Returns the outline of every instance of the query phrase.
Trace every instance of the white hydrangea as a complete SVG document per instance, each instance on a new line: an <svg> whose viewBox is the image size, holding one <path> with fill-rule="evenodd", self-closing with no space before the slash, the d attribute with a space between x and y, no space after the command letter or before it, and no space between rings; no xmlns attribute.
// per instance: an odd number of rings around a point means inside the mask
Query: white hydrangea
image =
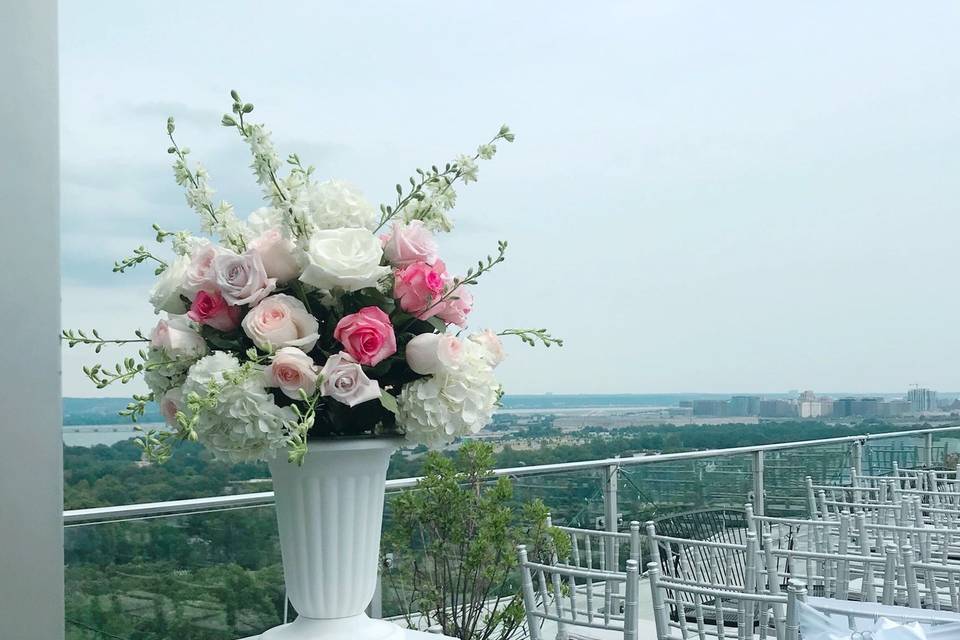
<svg viewBox="0 0 960 640"><path fill-rule="evenodd" d="M413 443L421 443L433 447L444 446L458 437L478 432L490 422L497 402L499 386L495 378L484 347L478 343L468 340L462 342L463 354L457 363L428 378L422 378L404 386L398 401L398 424L405 429L407 440Z"/></svg>
<svg viewBox="0 0 960 640"><path fill-rule="evenodd" d="M147 357L144 362L145 369L144 374L144 381L154 396L158 400L171 389L182 385L192 364L197 361L197 357L185 356L173 357L159 348L151 347L147 352Z"/></svg>
<svg viewBox="0 0 960 640"><path fill-rule="evenodd" d="M217 458L232 462L269 460L286 447L289 439L288 424L297 421L292 409L278 407L264 387L261 372L251 367L243 369L235 356L222 352L216 352L201 359L190 369L182 390L184 399L195 393L205 399L212 389L216 389L214 402L200 411L196 427L198 440L213 451Z"/></svg>
<svg viewBox="0 0 960 640"><path fill-rule="evenodd" d="M300 203L306 207L306 215L311 226L317 229L364 228L373 232L379 223L379 216L375 208L354 185L338 180L331 180L309 185L302 190L299 197Z"/></svg>

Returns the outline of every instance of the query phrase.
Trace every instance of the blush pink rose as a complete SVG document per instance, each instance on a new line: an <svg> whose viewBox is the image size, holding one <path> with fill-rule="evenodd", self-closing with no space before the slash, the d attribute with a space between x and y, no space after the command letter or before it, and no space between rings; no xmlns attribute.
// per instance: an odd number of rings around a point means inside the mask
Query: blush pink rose
<svg viewBox="0 0 960 640"><path fill-rule="evenodd" d="M297 347L307 352L313 349L318 339L319 322L306 308L300 300L292 296L282 293L269 296L251 309L243 319L241 324L244 332L258 348L263 350L276 349L282 347Z"/></svg>
<svg viewBox="0 0 960 640"><path fill-rule="evenodd" d="M424 333L416 336L406 345L405 356L408 364L414 372L424 375L436 374L445 369L455 368L463 360L463 342L455 336L447 334Z"/></svg>
<svg viewBox="0 0 960 640"><path fill-rule="evenodd" d="M394 224L391 233L383 238L383 253L391 264L396 267L405 267L418 262L423 262L431 266L437 261L437 245L431 233L420 220L415 220L405 224Z"/></svg>
<svg viewBox="0 0 960 640"><path fill-rule="evenodd" d="M152 347L162 350L172 356L202 355L206 353L207 347L205 340L189 323L184 316L171 315L166 319L160 320L150 334L150 343Z"/></svg>
<svg viewBox="0 0 960 640"><path fill-rule="evenodd" d="M227 304L219 292L210 293L201 289L196 296L187 315L191 319L200 324L207 325L224 332L231 331L237 328L240 323L240 309Z"/></svg>
<svg viewBox="0 0 960 640"><path fill-rule="evenodd" d="M435 315L448 323L462 327L466 326L466 318L472 309L474 300L472 294L466 286L461 286L454 291L451 296L438 305L436 309Z"/></svg>
<svg viewBox="0 0 960 640"><path fill-rule="evenodd" d="M484 347L487 360L492 367L496 367L507 357L502 343L499 337L491 330L487 329L479 333L471 335L468 339Z"/></svg>
<svg viewBox="0 0 960 640"><path fill-rule="evenodd" d="M293 399L300 399L300 392L301 388L309 397L316 391L318 373L318 369L311 357L296 347L284 347L277 351L271 363L264 371L265 387L279 387L284 394Z"/></svg>
<svg viewBox="0 0 960 640"><path fill-rule="evenodd" d="M265 231L256 238L249 242L248 248L260 255L265 270L268 277L273 278L279 283L283 284L298 278L303 271L296 257L296 248L291 240L283 236L279 228L272 228Z"/></svg>
<svg viewBox="0 0 960 640"><path fill-rule="evenodd" d="M369 306L361 309L356 313L345 316L339 321L334 331L334 338L344 345L345 351L355 360L362 365L375 366L386 358L396 353L397 349L396 337L390 319L384 311L375 306Z"/></svg>
<svg viewBox="0 0 960 640"><path fill-rule="evenodd" d="M183 402L181 389L178 387L169 390L163 395L159 402L160 411L166 422L169 426L177 426L177 414L180 410Z"/></svg>
<svg viewBox="0 0 960 640"><path fill-rule="evenodd" d="M214 259L219 255L232 253L228 249L208 242L194 249L190 257L190 263L187 268L183 288L183 293L192 300L202 289L210 292L217 291L216 276L213 266Z"/></svg>
<svg viewBox="0 0 960 640"><path fill-rule="evenodd" d="M441 309L440 305L433 306L435 302L441 297L448 278L445 266L441 260L437 260L432 266L424 262L416 262L402 269L398 269L395 274L394 296L398 301L402 310L412 314L423 320L437 314Z"/></svg>

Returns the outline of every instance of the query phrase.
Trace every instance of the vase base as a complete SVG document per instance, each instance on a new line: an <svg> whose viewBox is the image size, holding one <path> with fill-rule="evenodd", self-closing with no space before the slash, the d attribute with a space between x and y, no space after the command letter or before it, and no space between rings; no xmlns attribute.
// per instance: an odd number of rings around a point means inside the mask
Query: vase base
<svg viewBox="0 0 960 640"><path fill-rule="evenodd" d="M346 618L326 619L315 619L300 617L291 623L270 629L260 636L260 640L402 640L405 636L404 630L400 627L384 620L372 619L365 614Z"/></svg>

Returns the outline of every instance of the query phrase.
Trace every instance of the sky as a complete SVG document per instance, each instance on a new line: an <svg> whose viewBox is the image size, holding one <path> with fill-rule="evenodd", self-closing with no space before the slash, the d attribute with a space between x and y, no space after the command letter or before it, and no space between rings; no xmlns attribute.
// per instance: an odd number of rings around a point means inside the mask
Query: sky
<svg viewBox="0 0 960 640"><path fill-rule="evenodd" d="M152 241L151 223L174 229L197 227L170 170L164 126L168 114L177 117L179 142L208 168L216 193L246 213L261 205L244 144L218 121L229 108L231 88L256 105L254 120L268 123L283 156L293 151L317 167L317 176L350 180L374 203L388 201L416 167L443 163L491 138L502 122L514 129L517 140L480 168L479 182L461 189L453 233L440 238L442 256L451 270L462 271L508 239L509 259L480 281L470 328L546 327L567 341L563 349L534 349L512 342L497 375L509 393L779 392L797 388L854 392L900 392L915 384L955 391L960 350L955 328L960 309L955 280L960 199L960 5L949 2L589 2L201 2L163 2L61 2L61 87L63 324L121 338L157 322L147 299L152 270L113 274L113 261ZM143 386L96 391L79 370L84 363L111 362L124 351L92 351L64 350L63 394L71 396L124 395Z"/></svg>

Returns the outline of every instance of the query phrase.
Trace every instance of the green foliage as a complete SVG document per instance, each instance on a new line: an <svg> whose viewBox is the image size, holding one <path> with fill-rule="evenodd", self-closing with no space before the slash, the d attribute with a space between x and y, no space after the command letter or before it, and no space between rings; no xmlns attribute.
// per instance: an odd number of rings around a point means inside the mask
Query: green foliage
<svg viewBox="0 0 960 640"><path fill-rule="evenodd" d="M511 481L504 477L493 480L490 473L494 460L492 447L482 443L466 443L457 452L456 462L435 452L427 453L423 477L416 489L399 495L393 505L393 526L385 538L385 548L399 550L391 570L385 574L386 589L393 589L409 622L417 615L425 615L430 624L439 624L445 634L465 640L505 640L516 636L523 626L523 608L518 586L516 546L524 542L535 555L556 553L565 557L568 543L565 537L546 528L547 508L538 499L516 506Z"/></svg>

